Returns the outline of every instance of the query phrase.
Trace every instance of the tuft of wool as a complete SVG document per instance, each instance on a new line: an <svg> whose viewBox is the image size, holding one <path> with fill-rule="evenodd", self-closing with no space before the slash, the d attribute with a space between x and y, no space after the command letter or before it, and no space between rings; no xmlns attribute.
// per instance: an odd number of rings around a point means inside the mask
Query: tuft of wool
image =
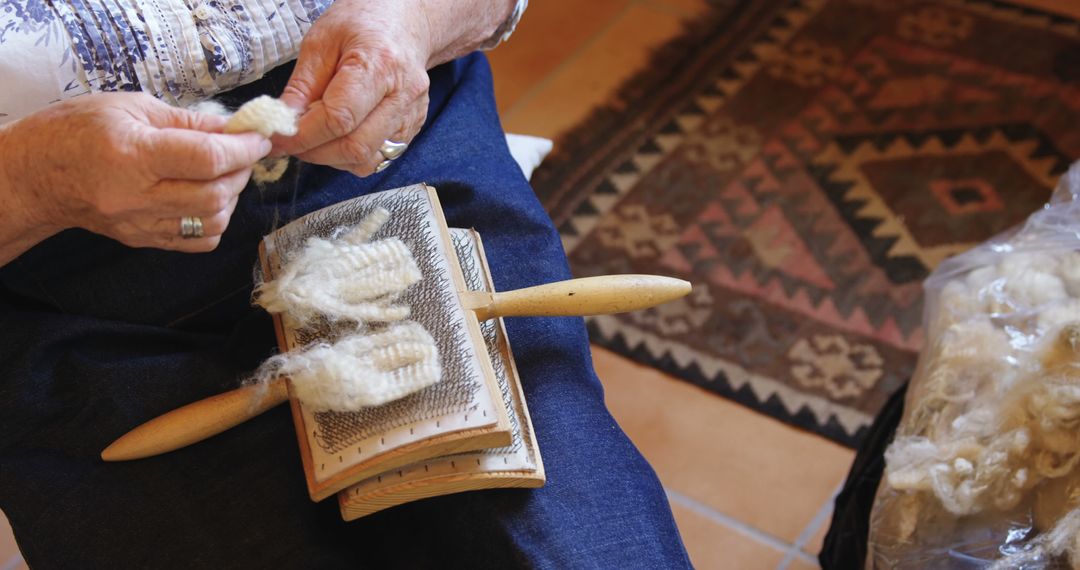
<svg viewBox="0 0 1080 570"><path fill-rule="evenodd" d="M224 105L214 100L208 100L197 103L189 107L193 111L209 114L230 117L223 130L227 133L257 132L268 138L276 134L291 136L297 133L298 112L277 99L264 95L246 102L234 113L230 113ZM279 180L288 169L289 157L263 158L252 167L252 180L261 185Z"/></svg>
<svg viewBox="0 0 1080 570"><path fill-rule="evenodd" d="M201 101L193 104L188 107L189 110L205 114L228 117L231 113L221 102L210 99L209 100Z"/></svg>
<svg viewBox="0 0 1080 570"><path fill-rule="evenodd" d="M361 331L345 336L332 344L322 343L308 347L301 351L281 354L266 361L256 375L256 381L265 382L279 376L289 376L295 396L313 411L356 411L364 407L381 405L401 398L438 382L441 376L441 368L435 341L421 325L412 321L400 321L375 332Z"/></svg>
<svg viewBox="0 0 1080 570"><path fill-rule="evenodd" d="M422 275L408 247L396 237L371 242L370 238L388 220L389 212L378 208L356 226L331 239L311 237L296 257L286 262L279 277L272 281L259 284L255 291L255 302L272 313L286 313L302 326L317 318L354 321L358 323L389 322L404 319L409 315L409 307L395 304L397 297L411 285L420 281Z"/></svg>
<svg viewBox="0 0 1080 570"><path fill-rule="evenodd" d="M249 101L240 107L229 119L224 129L226 133L258 132L263 136L268 138L276 134L291 136L297 133L297 123L298 113L282 101L269 96L263 95Z"/></svg>
<svg viewBox="0 0 1080 570"><path fill-rule="evenodd" d="M287 157L265 158L256 163L252 168L252 178L257 184L262 185L279 180L283 176L287 169L290 161Z"/></svg>

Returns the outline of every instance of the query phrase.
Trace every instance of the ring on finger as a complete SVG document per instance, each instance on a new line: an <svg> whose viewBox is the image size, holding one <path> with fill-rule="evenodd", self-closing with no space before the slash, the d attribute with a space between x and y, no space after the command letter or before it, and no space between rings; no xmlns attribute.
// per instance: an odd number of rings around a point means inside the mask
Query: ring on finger
<svg viewBox="0 0 1080 570"><path fill-rule="evenodd" d="M394 160L402 155L408 147L408 143L401 143L386 139L379 148L379 153L385 158L384 162Z"/></svg>
<svg viewBox="0 0 1080 570"><path fill-rule="evenodd" d="M201 238L204 234L203 223L201 218L193 216L185 216L180 218L180 236L185 239Z"/></svg>

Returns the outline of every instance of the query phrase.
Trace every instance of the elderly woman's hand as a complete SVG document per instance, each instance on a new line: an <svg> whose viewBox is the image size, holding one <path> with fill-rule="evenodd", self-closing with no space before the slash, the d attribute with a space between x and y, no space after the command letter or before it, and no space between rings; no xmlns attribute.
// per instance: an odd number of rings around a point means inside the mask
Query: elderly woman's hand
<svg viewBox="0 0 1080 570"><path fill-rule="evenodd" d="M226 119L172 107L142 93L112 93L86 96L62 102L0 129L0 191L20 217L16 219L8 211L7 222L19 222L41 237L70 227L81 227L135 247L152 247L190 252L214 250L226 228L239 194L249 179L252 165L271 150L271 142L257 134L219 134ZM202 218L203 238L181 238L180 218L188 215ZM19 253L8 251L0 265Z"/></svg>
<svg viewBox="0 0 1080 570"><path fill-rule="evenodd" d="M483 0L399 0L390 2L374 0L338 0L316 21L303 40L294 71L280 99L302 112L297 136L286 139L275 139L279 150L309 162L331 166L363 176L373 173L384 158L379 149L385 140L408 144L418 132L426 119L429 81L426 69L475 49L490 37L508 15L514 2Z"/></svg>

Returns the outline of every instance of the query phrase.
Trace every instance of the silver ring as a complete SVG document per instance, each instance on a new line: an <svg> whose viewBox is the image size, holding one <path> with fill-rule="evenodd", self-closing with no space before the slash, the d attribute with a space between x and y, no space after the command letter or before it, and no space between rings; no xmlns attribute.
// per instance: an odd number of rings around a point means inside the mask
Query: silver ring
<svg viewBox="0 0 1080 570"><path fill-rule="evenodd" d="M382 143L379 149L380 154L388 161L391 161L401 156L408 147L408 143L401 143L392 141L388 139Z"/></svg>
<svg viewBox="0 0 1080 570"><path fill-rule="evenodd" d="M185 216L180 219L180 234L182 238L187 239L201 238L204 235L202 218L191 216Z"/></svg>
<svg viewBox="0 0 1080 570"><path fill-rule="evenodd" d="M392 159L385 159L377 165L375 169L375 173L378 173L384 170L392 164Z"/></svg>

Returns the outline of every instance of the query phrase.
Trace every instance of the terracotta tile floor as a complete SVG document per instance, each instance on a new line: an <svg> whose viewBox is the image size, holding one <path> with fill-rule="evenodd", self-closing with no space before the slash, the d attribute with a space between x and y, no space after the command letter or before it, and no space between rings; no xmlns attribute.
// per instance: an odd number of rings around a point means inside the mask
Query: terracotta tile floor
<svg viewBox="0 0 1080 570"><path fill-rule="evenodd" d="M691 558L698 569L787 568L796 561L812 568L831 512L831 498L844 479L854 453L821 438L793 428L602 349L594 348L595 367L606 389L608 405L618 421L654 467L664 485Z"/></svg>
<svg viewBox="0 0 1080 570"><path fill-rule="evenodd" d="M818 437L794 429L606 351L595 348L595 361L614 415L656 469L669 494L669 499L694 564L701 569L816 569L815 557L829 520L832 496L841 483L854 453ZM649 51L679 32L681 22L705 8L706 0L545 0L534 1L513 39L491 54L500 111L507 131L555 138L574 125L646 61ZM0 514L0 570L25 570L5 519ZM1024 3L1080 17L1080 0L1017 0Z"/></svg>

